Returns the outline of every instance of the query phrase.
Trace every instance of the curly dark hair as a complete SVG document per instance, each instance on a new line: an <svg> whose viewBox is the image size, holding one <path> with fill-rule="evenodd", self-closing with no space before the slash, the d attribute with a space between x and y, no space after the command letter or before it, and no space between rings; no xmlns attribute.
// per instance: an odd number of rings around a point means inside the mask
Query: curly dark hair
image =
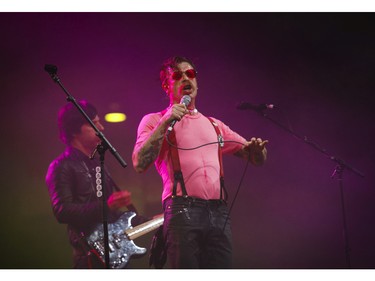
<svg viewBox="0 0 375 281"><path fill-rule="evenodd" d="M195 71L196 69L196 68L193 62L188 58L180 56L174 56L165 60L162 65L160 72L160 79L162 86L164 85L166 80L168 76L168 69L177 69L177 65L178 65L183 62L187 62L188 63L192 66Z"/></svg>
<svg viewBox="0 0 375 281"><path fill-rule="evenodd" d="M58 116L58 122L59 136L61 141L67 145L71 143L74 135L80 132L81 128L87 121L85 118L75 106L74 104L69 103L59 109ZM98 113L96 109L93 105L89 103L85 100L78 101L78 103L92 121Z"/></svg>

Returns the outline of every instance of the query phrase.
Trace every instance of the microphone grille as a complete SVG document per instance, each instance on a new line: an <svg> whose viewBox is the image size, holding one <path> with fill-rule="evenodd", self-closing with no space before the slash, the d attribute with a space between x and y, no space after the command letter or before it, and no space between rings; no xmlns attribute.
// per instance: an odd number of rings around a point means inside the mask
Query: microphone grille
<svg viewBox="0 0 375 281"><path fill-rule="evenodd" d="M189 105L191 101L191 97L188 95L184 95L182 98L180 103L186 105L184 106L188 106Z"/></svg>

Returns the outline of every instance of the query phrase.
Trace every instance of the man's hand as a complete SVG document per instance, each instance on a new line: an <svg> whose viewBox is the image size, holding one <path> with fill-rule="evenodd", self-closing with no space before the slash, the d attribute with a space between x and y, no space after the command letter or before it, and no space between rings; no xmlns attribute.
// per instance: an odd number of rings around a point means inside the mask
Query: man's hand
<svg viewBox="0 0 375 281"><path fill-rule="evenodd" d="M253 164L255 165L259 165L263 164L267 157L267 150L265 147L268 142L268 140L264 140L264 141L260 138L251 137L250 141L246 142L243 149L248 152L248 156Z"/></svg>
<svg viewBox="0 0 375 281"><path fill-rule="evenodd" d="M118 191L111 194L107 201L108 206L110 210L115 211L113 210L118 210L124 207L126 207L132 204L131 199L131 194L129 191L125 190L121 191Z"/></svg>

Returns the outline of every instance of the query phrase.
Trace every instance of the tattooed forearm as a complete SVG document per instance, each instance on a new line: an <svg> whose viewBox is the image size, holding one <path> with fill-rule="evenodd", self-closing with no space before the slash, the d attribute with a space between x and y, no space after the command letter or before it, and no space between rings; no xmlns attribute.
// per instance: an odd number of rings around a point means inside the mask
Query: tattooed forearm
<svg viewBox="0 0 375 281"><path fill-rule="evenodd" d="M138 159L139 159L138 164L138 168L142 170L144 170L150 166L156 159L160 151L163 139L155 139L157 140L150 141L150 145L147 145L142 148L139 152Z"/></svg>
<svg viewBox="0 0 375 281"><path fill-rule="evenodd" d="M142 145L134 151L133 158L133 163L134 167L137 172L143 172L155 161L159 154L162 146L163 145L165 130L164 126L160 126L155 128L155 129L150 135L149 139Z"/></svg>

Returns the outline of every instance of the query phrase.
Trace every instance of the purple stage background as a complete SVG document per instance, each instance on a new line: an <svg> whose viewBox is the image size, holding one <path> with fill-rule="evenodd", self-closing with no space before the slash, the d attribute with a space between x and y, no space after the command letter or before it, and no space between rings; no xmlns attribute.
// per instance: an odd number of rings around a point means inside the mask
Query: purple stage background
<svg viewBox="0 0 375 281"><path fill-rule="evenodd" d="M327 150L327 154L338 157L364 174L364 178L347 169L343 173L343 189L352 268L375 268L375 188L374 184L375 156L372 140L374 133L374 105L375 14L333 13L0 13L1 55L0 65L2 150L1 205L1 268L71 268L71 252L64 226L57 223L52 214L44 178L48 165L64 148L57 138L56 114L59 108L67 102L65 94L43 69L45 64L56 64L61 82L76 99L86 98L97 106L101 115L112 110L122 110L128 115L125 123L105 124L105 135L129 165L123 169L110 153L106 153L106 161L119 185L131 191L135 204L144 215L152 216L161 212L161 181L153 166L146 174L137 174L132 167L131 156L138 124L144 114L164 109L168 103L157 78L162 60L174 54L192 58L197 64L199 87L197 109L207 115L215 116L246 137L258 136L269 140L269 159L265 166L258 168L249 166L232 209L232 224L234 243L234 267L248 269L347 268L343 232L343 212L338 178L330 178L337 164L330 158L253 111L241 111L235 107L241 101L276 104L276 108L266 112L269 116ZM224 156L226 181L231 203L235 197L246 163L234 157ZM131 268L148 268L148 255L131 261ZM138 246L150 247L152 232L134 240Z"/></svg>

